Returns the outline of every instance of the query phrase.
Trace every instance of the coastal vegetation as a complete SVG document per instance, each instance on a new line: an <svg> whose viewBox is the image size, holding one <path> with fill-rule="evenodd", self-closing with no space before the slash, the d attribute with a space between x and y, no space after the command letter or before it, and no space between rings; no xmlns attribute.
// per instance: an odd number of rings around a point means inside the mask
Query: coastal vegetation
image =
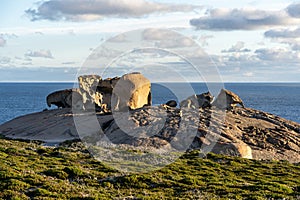
<svg viewBox="0 0 300 200"><path fill-rule="evenodd" d="M0 199L7 199L295 199L300 198L300 164L292 164L286 161L259 161L213 154L209 154L204 158L199 158L199 151L193 151L183 156L173 163L161 169L148 173L128 174L117 171L111 166L107 166L93 158L80 142L68 142L58 147L43 147L40 142L11 140L1 137L0 142Z"/></svg>

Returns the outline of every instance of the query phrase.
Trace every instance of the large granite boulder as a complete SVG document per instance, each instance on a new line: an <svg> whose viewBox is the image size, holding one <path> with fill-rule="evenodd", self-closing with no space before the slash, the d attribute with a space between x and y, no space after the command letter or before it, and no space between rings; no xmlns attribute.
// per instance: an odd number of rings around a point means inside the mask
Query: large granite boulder
<svg viewBox="0 0 300 200"><path fill-rule="evenodd" d="M151 85L150 81L141 74L139 73L133 73L129 74L126 74L120 78L120 79L115 86L113 90L112 97L112 110L116 111L120 111L128 109L134 110L140 108L141 108L146 105L151 105Z"/></svg>
<svg viewBox="0 0 300 200"><path fill-rule="evenodd" d="M48 95L46 99L48 107L51 107L52 104L58 107L59 108L70 108L73 106L73 108L80 109L82 108L82 96L80 93L79 89L75 88L73 89L69 89L57 91L52 93ZM73 105L72 104L73 102Z"/></svg>
<svg viewBox="0 0 300 200"><path fill-rule="evenodd" d="M232 92L228 90L224 89L222 89L219 94L215 101L212 104L212 105L217 107L217 108L230 110L234 107L238 105L242 106L243 108L245 107L243 102L241 98L239 96Z"/></svg>

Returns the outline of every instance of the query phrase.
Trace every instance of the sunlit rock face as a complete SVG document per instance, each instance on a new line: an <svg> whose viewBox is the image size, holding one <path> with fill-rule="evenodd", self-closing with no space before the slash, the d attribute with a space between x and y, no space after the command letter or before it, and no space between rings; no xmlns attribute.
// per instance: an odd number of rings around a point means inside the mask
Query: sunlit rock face
<svg viewBox="0 0 300 200"><path fill-rule="evenodd" d="M87 75L78 77L80 90L83 98L84 110L93 110L96 108L97 111L107 112L116 111L120 111L128 108L132 110L136 109L141 108L146 105L151 105L151 84L149 80L139 73L129 73L131 74L126 74L121 77L108 78L103 80L100 76L92 75Z"/></svg>

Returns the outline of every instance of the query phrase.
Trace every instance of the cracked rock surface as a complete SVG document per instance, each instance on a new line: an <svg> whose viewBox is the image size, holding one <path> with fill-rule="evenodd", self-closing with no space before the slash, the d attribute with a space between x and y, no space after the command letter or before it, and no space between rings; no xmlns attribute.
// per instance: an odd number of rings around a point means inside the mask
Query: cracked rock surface
<svg viewBox="0 0 300 200"><path fill-rule="evenodd" d="M180 151L185 150L200 149L222 154L256 159L271 160L287 160L294 163L300 162L300 125L296 123L265 112L248 108L234 107L232 109L222 111L213 106L204 108L188 110L165 106L150 106L125 113L118 113L102 115L96 115L92 113L73 114L71 109L58 109L41 112L19 117L0 126L0 134L6 137L16 139L36 140L43 141L47 143L60 143L68 140L79 139L77 128L79 125L84 132L81 138L90 138L95 143L105 136L114 144L122 144L143 147L149 147L157 149L164 148L173 148ZM100 131L94 127L93 120L98 120ZM76 118L77 127L75 126L74 117Z"/></svg>

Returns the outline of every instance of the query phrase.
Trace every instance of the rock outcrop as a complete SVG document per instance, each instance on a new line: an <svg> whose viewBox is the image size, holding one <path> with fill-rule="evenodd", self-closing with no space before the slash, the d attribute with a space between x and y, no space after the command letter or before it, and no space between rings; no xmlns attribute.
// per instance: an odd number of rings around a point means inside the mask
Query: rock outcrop
<svg viewBox="0 0 300 200"><path fill-rule="evenodd" d="M221 109L227 109L229 110L238 105L245 107L243 102L239 96L228 90L224 89L222 89L220 93L216 99L213 103L213 105Z"/></svg>
<svg viewBox="0 0 300 200"><path fill-rule="evenodd" d="M206 93L205 93L198 95L195 94L180 102L180 107L183 108L188 108L186 109L195 108L193 109L199 108L203 108L210 107L213 100L213 96L208 92Z"/></svg>
<svg viewBox="0 0 300 200"><path fill-rule="evenodd" d="M101 134L91 128L95 113L89 112L73 113L70 108L45 111L17 118L0 126L0 134L10 138L14 138L58 143L78 138L96 145L104 135L112 143L118 145L130 145L135 147L160 149L176 149L176 151L187 151L198 149L205 153L210 152L246 158L269 160L287 160L291 162L300 162L300 124L293 122L265 112L244 107L242 100L235 94L227 90L222 90L214 102L210 92L192 96L180 103L180 108L176 108L176 101L171 101L160 106L150 106L151 102L150 82L139 73L126 74L120 78L101 80L100 76L87 76L79 78L81 83L81 103L93 102L92 107L96 105L102 109L115 110L114 114L97 114L96 117L102 130ZM62 107L71 107L70 94L74 95L77 90L67 90L49 95L49 102ZM77 125L88 128L79 137L73 119L76 115L77 119ZM95 88L95 92L90 91Z"/></svg>
<svg viewBox="0 0 300 200"><path fill-rule="evenodd" d="M83 97L83 102L85 110L95 110L100 111L106 113L113 111L111 110L117 111L127 109L136 109L141 108L145 105L151 105L151 84L149 80L139 73L133 73L129 74L126 74L121 77L110 78L102 80L100 76L91 75L81 76L79 78L79 86L81 93Z"/></svg>
<svg viewBox="0 0 300 200"><path fill-rule="evenodd" d="M81 93L84 107L85 110L95 110L95 107L100 107L101 109L102 99L102 95L98 92L96 90L99 83L102 79L101 76L95 75L86 75L78 77L78 78L80 93Z"/></svg>
<svg viewBox="0 0 300 200"><path fill-rule="evenodd" d="M52 104L58 107L59 108L71 108L73 104L73 108L77 109L81 109L82 107L82 95L81 95L79 90L75 88L73 89L68 89L54 92L48 95L46 99L48 107L51 107Z"/></svg>

